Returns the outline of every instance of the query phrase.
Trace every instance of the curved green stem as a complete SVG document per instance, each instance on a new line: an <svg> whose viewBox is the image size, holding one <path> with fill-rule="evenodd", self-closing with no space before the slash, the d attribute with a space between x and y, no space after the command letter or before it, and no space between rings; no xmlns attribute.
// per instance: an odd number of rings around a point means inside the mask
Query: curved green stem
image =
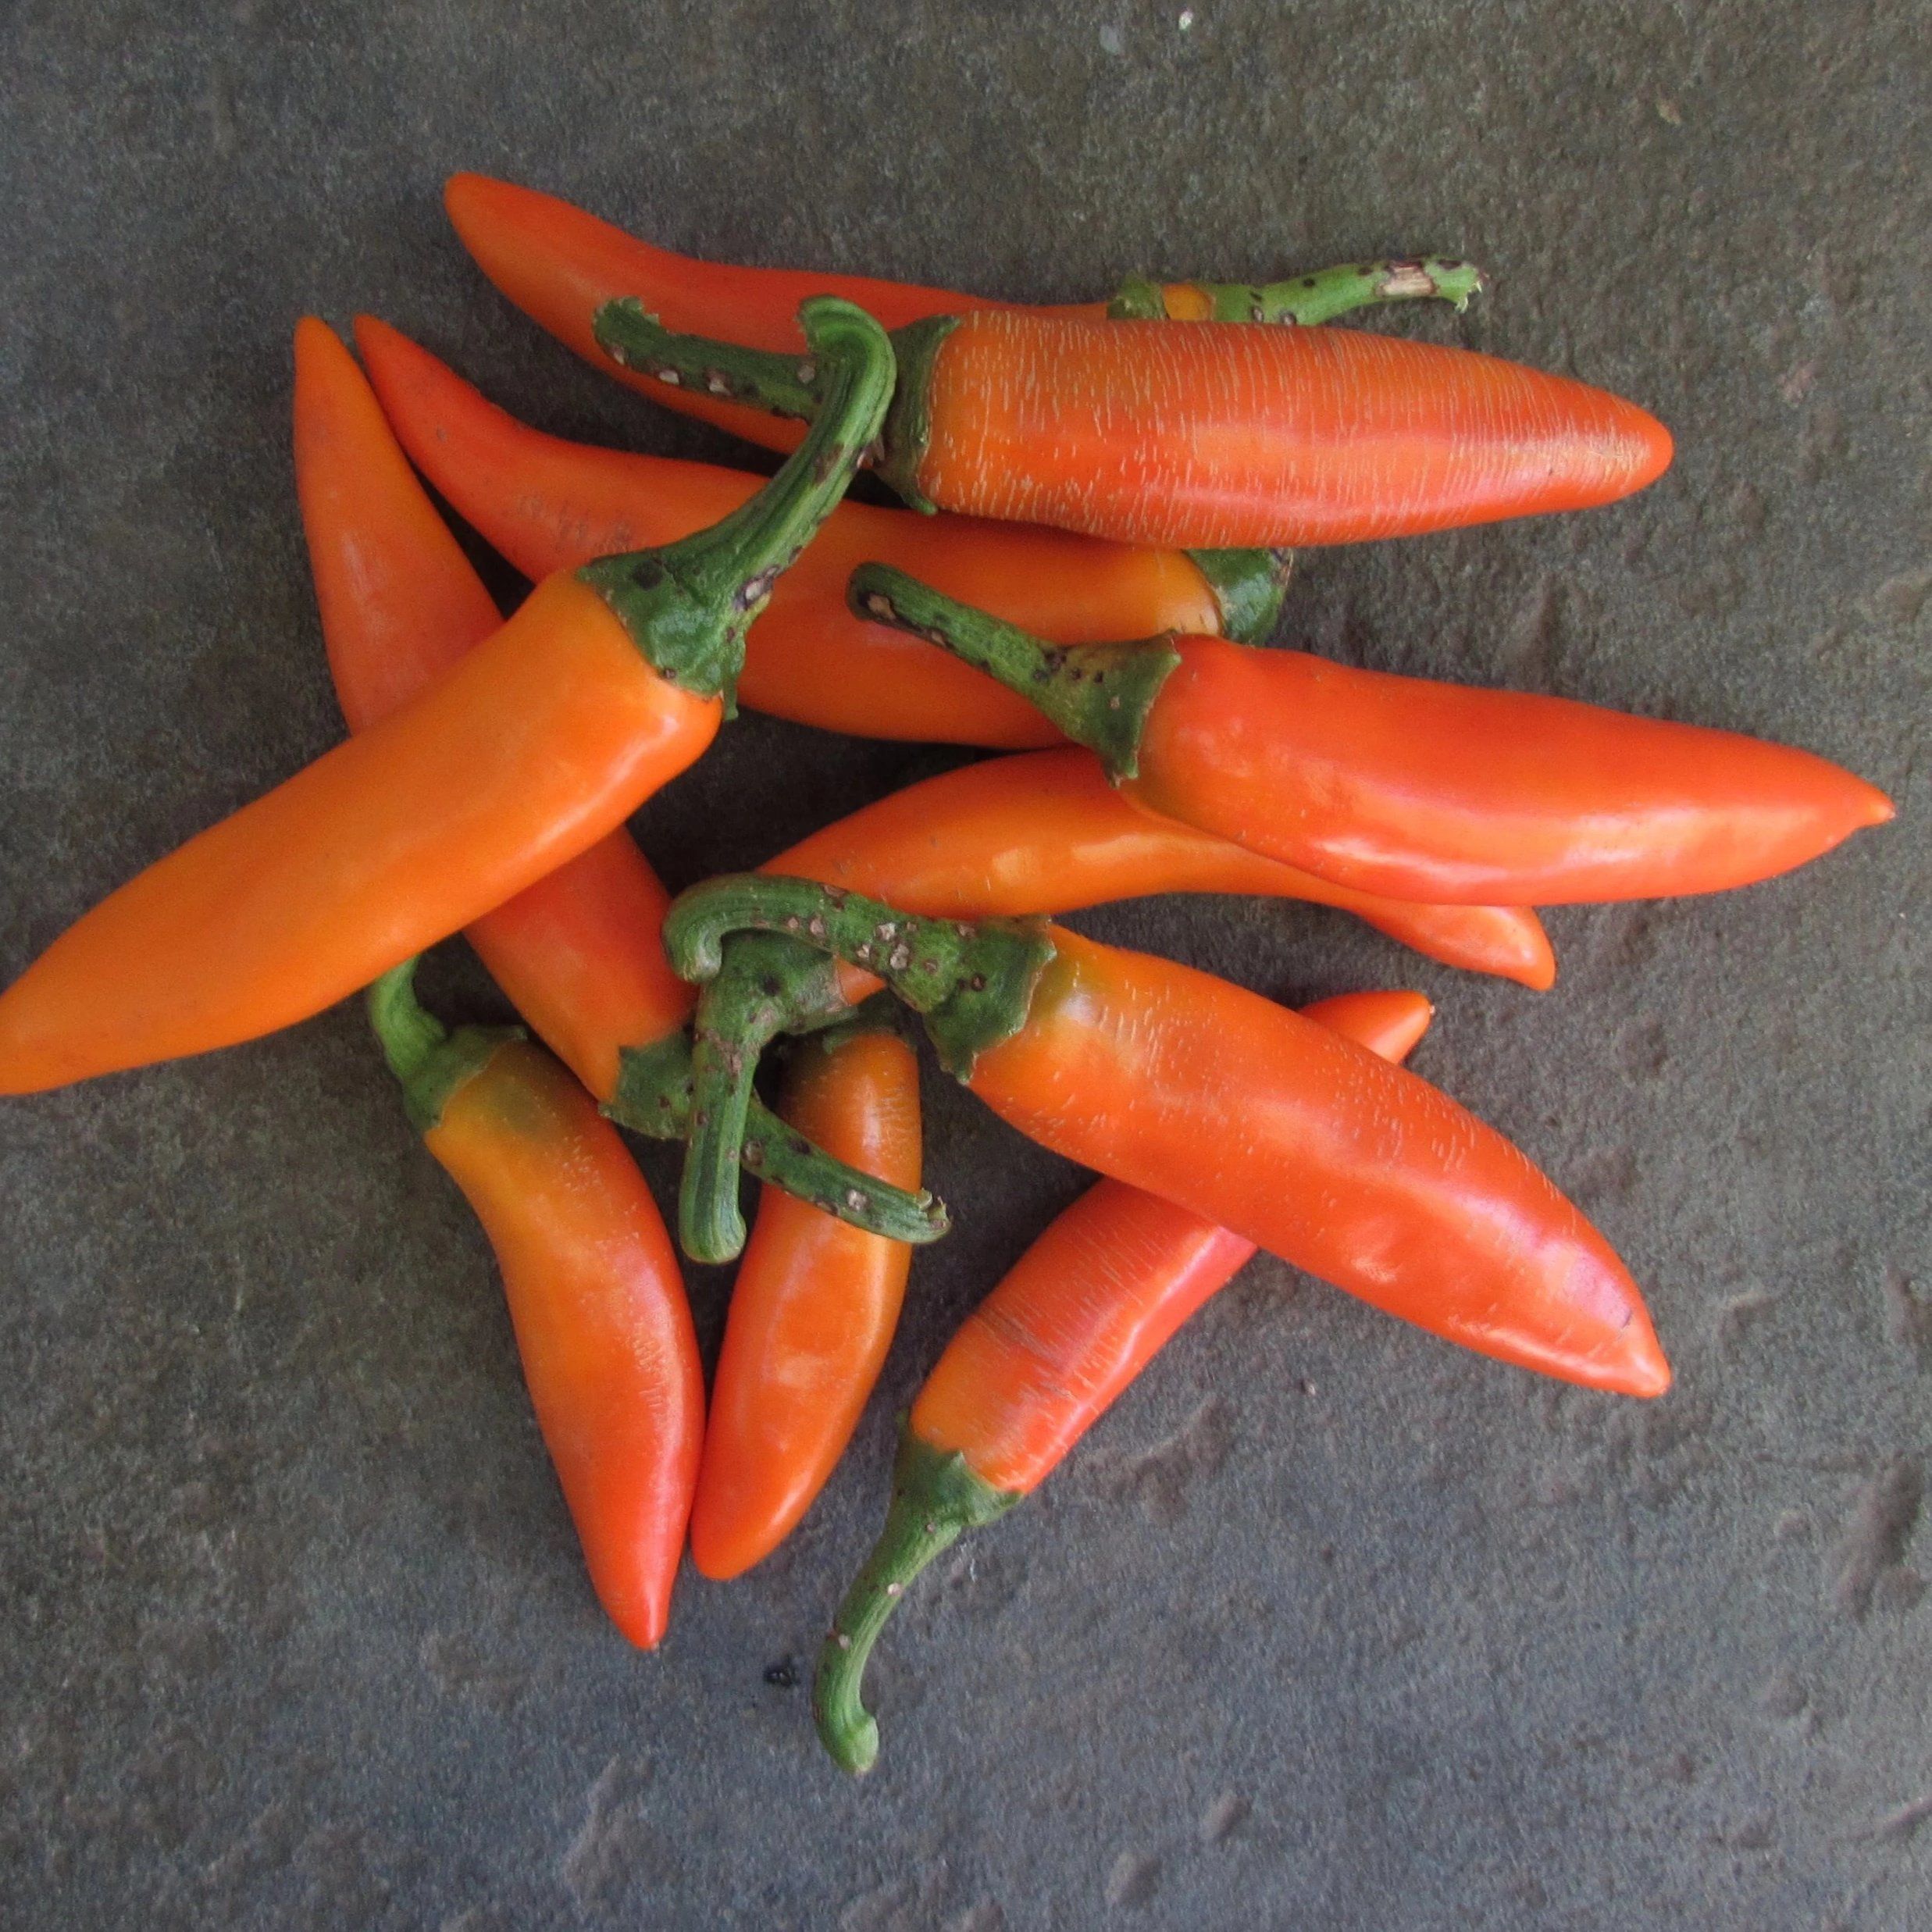
<svg viewBox="0 0 1932 1932"><path fill-rule="evenodd" d="M1290 549L1191 550L1185 553L1204 578L1214 597L1221 614L1221 635L1233 642L1257 645L1267 643L1272 636L1292 576L1295 553Z"/></svg>
<svg viewBox="0 0 1932 1932"><path fill-rule="evenodd" d="M893 388L896 369L891 344L881 325L854 304L820 296L803 304L799 318L808 344L808 359L781 358L810 394L812 423L803 442L761 491L717 524L671 545L603 558L582 567L579 576L604 597L648 661L668 679L704 696L722 695L730 706L749 626L768 601L774 581L797 558L843 496L861 460L878 436ZM634 303L618 302L599 312L600 330L609 318L655 329ZM686 344L698 339L665 336L666 340Z"/></svg>
<svg viewBox="0 0 1932 1932"><path fill-rule="evenodd" d="M1115 781L1137 775L1139 747L1148 714L1181 657L1167 635L1120 643L1059 646L945 595L887 565L868 562L854 569L848 585L848 601L855 614L915 634L984 671L1033 704L1070 739L1095 751Z"/></svg>
<svg viewBox="0 0 1932 1932"><path fill-rule="evenodd" d="M886 1522L872 1552L840 1604L820 1655L814 1682L813 1709L818 1734L828 1752L844 1770L859 1775L871 1769L878 1756L878 1727L863 1702L863 1674L876 1638L910 1583L965 1531L994 1521L1021 1499L1019 1493L996 1490L971 1471L962 1454L943 1453L914 1437L908 1428L902 1433Z"/></svg>
<svg viewBox="0 0 1932 1932"><path fill-rule="evenodd" d="M1455 258L1427 256L1342 265L1266 285L1193 281L1164 286L1139 276L1128 278L1108 305L1108 314L1115 319L1201 319L1296 325L1323 324L1367 306L1418 299L1447 300L1460 312L1487 284L1474 264Z"/></svg>
<svg viewBox="0 0 1932 1932"><path fill-rule="evenodd" d="M419 1132L428 1132L439 1124L450 1097L482 1068L502 1044L525 1037L520 1028L460 1028L453 1034L421 1005L414 992L414 980L419 957L412 957L373 981L365 994L365 1009L387 1063L402 1087L409 1117Z"/></svg>
<svg viewBox="0 0 1932 1932"><path fill-rule="evenodd" d="M829 954L876 975L901 1001L921 1014L944 1066L964 1081L979 1055L1024 1025L1035 986L1055 950L1050 929L1041 921L1004 919L958 921L928 918L811 881L759 874L727 876L691 889L672 903L662 929L668 955L681 977L702 982L721 975L738 935L781 934L793 943L790 963L770 954L760 958L767 971L803 972L812 952Z"/></svg>
<svg viewBox="0 0 1932 1932"><path fill-rule="evenodd" d="M786 1124L754 1092L749 1100L740 1164L757 1177L867 1232L916 1245L934 1242L949 1230L950 1216L943 1202L927 1191L905 1191L837 1159ZM603 1111L621 1125L655 1139L683 1142L690 1127L692 1082L690 1036L681 1029L647 1046L622 1050L617 1085ZM837 1013L825 1016L828 1025L856 1011L841 1005Z"/></svg>

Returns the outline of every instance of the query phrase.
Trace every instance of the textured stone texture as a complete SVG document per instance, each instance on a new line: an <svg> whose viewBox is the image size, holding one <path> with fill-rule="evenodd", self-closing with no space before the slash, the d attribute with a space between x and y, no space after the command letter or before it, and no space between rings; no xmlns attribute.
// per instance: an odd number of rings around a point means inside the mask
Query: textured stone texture
<svg viewBox="0 0 1932 1932"><path fill-rule="evenodd" d="M1495 277L1478 310L1392 323L1596 378L1656 407L1681 440L1671 477L1612 512L1310 558L1288 632L1346 659L1529 686L1800 740L1895 790L1902 821L1798 877L1723 900L1552 914L1564 977L1552 996L1456 978L1331 915L1224 901L1140 904L1082 922L1284 996L1413 983L1442 1007L1417 1065L1529 1146L1595 1214L1648 1285L1680 1382L1653 1408L1568 1392L1452 1351L1262 1265L1185 1334L1036 1502L956 1552L898 1621L875 1673L887 1756L862 1788L825 1767L781 1662L805 1659L880 1510L893 1414L962 1314L1080 1181L932 1080L931 1169L964 1226L919 1266L904 1331L849 1461L793 1542L732 1589L688 1581L662 1653L640 1662L599 1621L530 1419L483 1242L408 1129L352 1011L244 1050L0 1108L0 1921L42 1926L905 1927L1922 1926L1932 1916L1932 1728L1921 1512L1932 1333L1925 1146L1928 518L1925 9L1909 0L1811 8L1245 4L856 6L98 5L16 0L1 18L8 244L0 252L0 971L10 974L98 895L336 736L287 469L288 331L301 312L381 312L545 426L669 451L724 452L558 352L482 284L442 223L439 183L459 166L526 179L696 252L946 280L1024 298L1093 294L1131 267L1248 276L1404 248L1470 253ZM951 755L850 743L754 718L643 818L641 839L675 885L739 864ZM454 1006L489 1002L454 954L433 982ZM693 1292L715 1336L728 1278L699 1271Z"/></svg>

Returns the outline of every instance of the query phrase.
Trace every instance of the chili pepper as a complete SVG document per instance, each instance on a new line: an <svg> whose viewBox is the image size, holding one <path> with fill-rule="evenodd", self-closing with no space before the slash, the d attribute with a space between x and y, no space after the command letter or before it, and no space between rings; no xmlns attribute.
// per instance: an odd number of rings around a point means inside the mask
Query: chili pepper
<svg viewBox="0 0 1932 1932"><path fill-rule="evenodd" d="M1058 742L1058 733L1029 705L947 654L851 614L844 593L852 567L871 556L885 556L1040 632L1071 643L1146 629L1184 628L1264 640L1272 630L1287 579L1289 559L1268 552L1151 552L1068 534L952 518L932 519L846 501L775 589L770 605L750 631L738 696L750 708L854 735L1025 747ZM754 494L761 479L736 470L571 444L523 426L405 336L368 316L358 319L357 340L387 415L418 467L462 517L524 574L535 579L618 548L674 540L728 514Z"/></svg>
<svg viewBox="0 0 1932 1932"><path fill-rule="evenodd" d="M718 526L669 547L612 558L544 580L513 618L420 697L126 884L62 936L0 998L0 1092L24 1092L244 1040L305 1018L508 898L600 839L705 749L721 720L750 615L841 493L878 422L890 383L890 348L876 323L850 305L824 301L807 310L828 405L813 433L760 495Z"/></svg>
<svg viewBox="0 0 1932 1932"><path fill-rule="evenodd" d="M1684 894L1739 886L1791 869L1893 814L1889 800L1862 780L1813 754L1730 732L1641 718L1552 697L1470 688L1348 667L1296 651L1260 651L1187 635L1071 649L1049 645L877 565L854 572L851 597L879 621L900 622L1030 696L1068 736L1094 749L1126 797L1141 806L1358 889L1442 903L1556 904Z"/></svg>
<svg viewBox="0 0 1932 1932"><path fill-rule="evenodd" d="M1373 304L1435 298L1461 308L1485 283L1474 265L1435 256L1349 265L1264 287L1197 282L1160 284L1132 276L1110 301L1041 308L871 278L715 265L647 244L562 200L482 176L458 173L446 184L445 205L460 237L489 279L511 301L586 359L610 369L592 328L596 312L612 298L636 297L673 330L729 338L796 355L803 345L794 320L799 302L814 293L832 293L857 303L892 330L935 316L990 309L1055 317L1320 323ZM668 391L639 374L622 377L658 401L775 449L793 447L798 426L714 396L704 386Z"/></svg>
<svg viewBox="0 0 1932 1932"><path fill-rule="evenodd" d="M905 1244L847 1226L789 1195L766 1188L737 1274L716 1372L690 1534L692 1555L703 1574L721 1581L739 1574L765 1557L797 1526L843 1453L882 1365L902 1305L911 1252ZM921 1145L918 1060L893 1026L860 1021L801 1043L789 1066L779 1110L787 1125L838 1157L908 1191L919 1186Z"/></svg>
<svg viewBox="0 0 1932 1932"><path fill-rule="evenodd" d="M887 1525L841 1605L821 1655L813 1694L820 1738L843 1769L862 1773L877 1756L878 1727L861 1703L864 1668L882 1627L914 1578L964 1531L993 1521L1033 1492L1191 1315L1231 1280L1255 1252L1254 1244L1158 1197L1108 1178L1097 1183L1053 1221L952 1338L920 1390L904 1426ZM1303 1008L1303 1016L1391 1061L1403 1060L1428 1026L1431 1009L1417 993L1345 995Z"/></svg>
<svg viewBox="0 0 1932 1932"><path fill-rule="evenodd" d="M413 699L501 625L494 604L411 470L366 380L331 329L310 317L295 332L294 443L298 484L333 676L351 729L362 729ZM620 829L468 927L469 939L519 1011L592 1093L628 1125L661 1138L684 1138L689 1071L684 1028L693 996L664 959L660 932L669 896L627 831ZM771 1181L872 1224L900 1230L911 1220L926 1239L944 1225L943 1209L886 1189L782 1132L754 1100L757 1121L747 1145L769 1153L758 1169Z"/></svg>
<svg viewBox="0 0 1932 1932"><path fill-rule="evenodd" d="M1397 940L1449 964L1501 975L1541 990L1553 984L1556 962L1535 912L1526 907L1438 906L1360 893L1135 806L1110 785L1096 760L1075 747L982 761L919 782L869 805L798 843L759 868L889 900L907 910L936 918L1063 913L1125 898L1173 892L1235 893L1299 900L1346 909Z"/></svg>
<svg viewBox="0 0 1932 1932"><path fill-rule="evenodd" d="M801 881L743 875L693 888L674 902L664 933L674 968L704 986L698 1009L693 1100L679 1224L686 1252L707 1257L728 1238L734 1214L736 1089L750 1084L761 1012L782 999L787 964L825 952L882 982L921 1015L944 1064L1007 1121L1053 1151L1183 1206L1377 1306L1481 1353L1591 1386L1653 1394L1669 1374L1635 1285L1602 1238L1519 1150L1434 1088L1257 995L1170 961L1105 946L1039 921L936 921Z"/></svg>
<svg viewBox="0 0 1932 1932"><path fill-rule="evenodd" d="M1050 525L1123 541L1195 547L1324 545L1385 538L1606 504L1648 485L1669 465L1672 440L1661 425L1636 405L1580 383L1460 349L1354 330L1095 320L984 312L931 318L894 332L898 380L874 468L909 506ZM679 392L692 386L806 421L814 415L811 359L670 330L629 298L608 303L595 319L597 338L620 365Z"/></svg>
<svg viewBox="0 0 1932 1932"><path fill-rule="evenodd" d="M389 971L369 991L369 1015L424 1142L474 1207L498 1259L532 1403L578 1532L594 1588L608 1615L633 1644L654 1648L663 1634L697 1478L704 1423L704 1391L697 1347L677 1260L650 1191L616 1132L566 1070L518 1033L469 1028L449 1034L414 999L412 960Z"/></svg>

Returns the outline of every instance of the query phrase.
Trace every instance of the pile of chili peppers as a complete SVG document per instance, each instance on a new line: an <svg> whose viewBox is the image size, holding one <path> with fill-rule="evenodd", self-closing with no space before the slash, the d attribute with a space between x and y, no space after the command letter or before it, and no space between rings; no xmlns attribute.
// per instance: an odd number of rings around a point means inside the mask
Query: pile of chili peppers
<svg viewBox="0 0 1932 1932"><path fill-rule="evenodd" d="M1581 383L1445 346L1324 326L1378 303L1470 298L1475 269L1441 258L1351 265L1267 287L1128 281L1109 302L1041 310L854 277L720 267L666 253L543 194L462 175L446 197L458 234L502 293L580 355L647 395L788 454L773 476L569 444L518 423L394 329L359 321L361 362L313 319L295 333L295 468L330 665L351 736L273 790L151 867L77 921L0 996L0 1092L22 1093L250 1039L358 991L414 1123L476 1208L497 1253L532 1399L602 1604L634 1644L659 1640L686 1541L703 1574L729 1579L765 1559L807 1511L848 1443L891 1342L915 1246L944 1232L946 1211L923 1189L915 1014L946 1068L1021 1132L1103 1177L1046 1231L946 1346L907 1418L885 1530L831 1625L814 1695L819 1733L839 1763L863 1771L878 1751L860 1680L884 1620L921 1567L1034 1490L1178 1328L1260 1248L1465 1347L1596 1389L1654 1397L1670 1375L1638 1288L1603 1239L1524 1154L1402 1065L1432 1017L1420 993L1363 992L1295 1012L1199 971L1082 939L1049 917L1146 893L1250 893L1345 908L1431 958L1547 989L1556 964L1535 907L1740 887L1804 864L1892 812L1877 790L1805 751L1552 698L1394 677L1269 646L1295 550L1590 507L1643 488L1669 465L1670 437L1641 408ZM700 759L738 702L836 732L978 746L1000 754L878 801L742 875L668 898L625 821ZM617 1126L686 1144L678 1232L693 1258L741 1260L708 1405L677 1253ZM415 955L462 929L529 1028L444 1028L412 991ZM418 479L418 472L536 586L506 622ZM842 501L866 467L909 507ZM754 1084L765 1048L793 1043L774 1102ZM748 1237L738 1206L741 1169L765 1184Z"/></svg>

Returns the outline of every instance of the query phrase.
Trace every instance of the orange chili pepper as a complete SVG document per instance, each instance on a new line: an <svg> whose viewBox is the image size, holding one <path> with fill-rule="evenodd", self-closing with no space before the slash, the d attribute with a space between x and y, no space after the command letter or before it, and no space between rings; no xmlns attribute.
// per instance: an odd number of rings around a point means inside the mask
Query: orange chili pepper
<svg viewBox="0 0 1932 1932"><path fill-rule="evenodd" d="M1541 990L1554 983L1556 961L1536 914L1527 907L1439 906L1356 892L1134 806L1110 784L1097 761L1083 750L1064 748L982 761L910 786L806 838L759 868L864 893L933 918L1064 913L1121 899L1166 893L1223 893L1299 900L1347 910L1398 941L1453 966L1500 975Z"/></svg>
<svg viewBox="0 0 1932 1932"><path fill-rule="evenodd" d="M847 501L834 511L750 629L738 692L747 707L853 735L1025 747L1059 742L1056 729L1014 694L943 652L850 611L845 585L854 566L881 556L1068 643L1171 627L1265 640L1278 610L1289 565L1267 552L1216 553L1192 560L1180 552L1141 551L1077 536L954 518L928 519ZM733 469L571 444L524 426L408 338L374 318L358 318L356 337L384 411L415 465L457 511L522 573L535 579L617 550L675 540L729 514L754 494L761 479Z"/></svg>
<svg viewBox="0 0 1932 1932"><path fill-rule="evenodd" d="M662 1637L696 1481L704 1423L704 1390L697 1346L676 1257L654 1199L619 1136L568 1071L519 1036L467 1028L450 1036L414 1000L410 961L388 972L369 993L370 1016L426 1144L475 1208L499 1261L532 1403L572 1516L597 1595L615 1624L633 1643L649 1649Z"/></svg>
<svg viewBox="0 0 1932 1932"><path fill-rule="evenodd" d="M996 1520L1038 1486L1193 1313L1230 1281L1254 1253L1256 1245L1153 1194L1105 1178L1057 1217L952 1338L917 1396L903 1431L888 1520L872 1555L845 1596L821 1656L813 1697L820 1736L841 1767L860 1773L877 1758L877 1726L861 1703L863 1670L882 1627L914 1578L965 1530ZM1403 1061L1429 1025L1431 1006L1419 993L1374 993L1338 996L1304 1008L1303 1016L1393 1062Z"/></svg>
<svg viewBox="0 0 1932 1932"><path fill-rule="evenodd" d="M1099 944L1059 927L1029 921L939 921L799 880L742 875L694 888L675 901L664 931L673 967L706 985L698 1008L693 1101L679 1224L686 1252L711 1260L733 1250L739 1092L749 1090L754 1055L733 1050L782 994L786 961L827 953L876 978L921 1014L944 1064L1007 1121L1056 1153L1185 1207L1380 1308L1485 1354L1592 1386L1654 1394L1669 1374L1635 1285L1602 1238L1519 1150L1435 1089L1253 993L1172 962Z"/></svg>
<svg viewBox="0 0 1932 1932"><path fill-rule="evenodd" d="M524 889L602 838L708 746L719 722L751 613L839 496L875 428L890 384L890 348L875 322L848 305L812 305L805 324L820 344L829 407L813 435L754 502L722 525L663 551L643 551L546 579L515 617L421 696L126 884L56 940L0 998L0 1092L20 1093L244 1040L308 1017Z"/></svg>
<svg viewBox="0 0 1932 1932"><path fill-rule="evenodd" d="M851 1227L788 1194L766 1187L736 1277L717 1370L690 1531L692 1555L703 1574L720 1581L740 1574L766 1556L801 1520L843 1453L882 1366L902 1306L911 1253L907 1244ZM918 1060L896 1031L857 1022L801 1042L790 1064L779 1110L786 1123L838 1158L909 1192L920 1185L921 1142Z"/></svg>
<svg viewBox="0 0 1932 1932"><path fill-rule="evenodd" d="M894 333L898 380L875 470L910 506L1056 526L1120 541L1192 547L1324 545L1385 538L1608 504L1646 486L1668 468L1673 446L1665 428L1638 406L1580 383L1467 351L1353 330L1045 317L1000 310L931 318ZM814 413L811 359L670 330L628 298L598 312L597 338L621 365L680 392L691 386L808 421Z"/></svg>
<svg viewBox="0 0 1932 1932"><path fill-rule="evenodd" d="M368 383L332 330L312 317L298 326L295 339L295 457L298 489L332 672L350 729L358 731L417 697L502 623L492 600L412 472ZM627 831L621 828L468 927L469 939L519 1012L597 1099L626 1123L651 1135L682 1139L688 1054L683 1033L693 996L665 960L660 930L669 896ZM762 1171L779 1185L846 1203L854 1184L864 1190L866 1219L885 1211L880 1197L854 1173L762 1121L756 1144L772 1152Z"/></svg>
<svg viewBox="0 0 1932 1932"><path fill-rule="evenodd" d="M1823 758L1738 733L1641 718L1548 696L1470 688L1348 667L1296 651L1260 651L1190 635L1076 648L1050 645L879 565L855 572L850 594L872 617L904 624L1030 697L1071 738L1093 749L1134 804L1357 889L1434 902L1545 904L1685 894L1741 886L1793 868L1894 814L1883 793Z"/></svg>
<svg viewBox="0 0 1932 1932"><path fill-rule="evenodd" d="M672 330L730 337L757 348L797 354L804 346L795 320L799 303L813 294L829 293L855 302L893 330L931 317L989 308L1051 316L1321 323L1370 304L1434 298L1463 306L1484 283L1471 264L1433 257L1353 265L1264 287L1193 282L1162 285L1133 277L1110 302L1031 308L959 293L868 278L712 264L654 247L556 198L476 174L457 173L446 184L445 207L462 240L491 281L513 303L589 362L611 369L592 326L597 311L613 298L636 297ZM715 397L703 387L668 390L642 375L620 372L620 379L665 404L774 448L790 449L800 433L797 425Z"/></svg>

